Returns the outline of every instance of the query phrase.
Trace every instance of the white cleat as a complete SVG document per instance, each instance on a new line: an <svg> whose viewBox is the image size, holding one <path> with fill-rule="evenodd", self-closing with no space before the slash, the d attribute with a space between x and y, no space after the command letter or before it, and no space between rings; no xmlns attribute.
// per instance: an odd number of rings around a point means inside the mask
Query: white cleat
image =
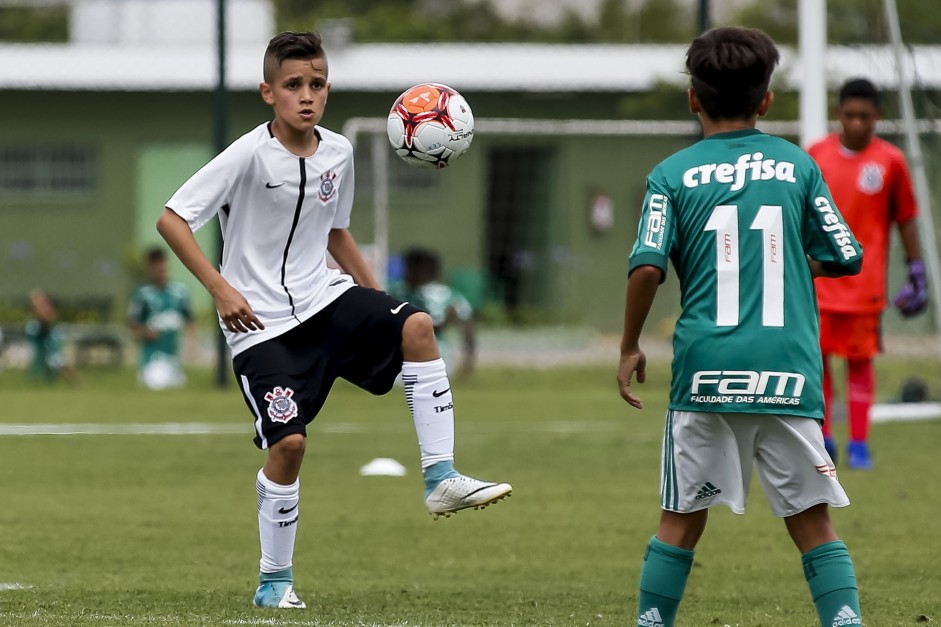
<svg viewBox="0 0 941 627"><path fill-rule="evenodd" d="M449 517L458 511L469 508L482 509L511 495L513 487L507 483L484 482L464 475L443 479L438 484L425 499L425 503L431 515L436 520L440 517Z"/></svg>

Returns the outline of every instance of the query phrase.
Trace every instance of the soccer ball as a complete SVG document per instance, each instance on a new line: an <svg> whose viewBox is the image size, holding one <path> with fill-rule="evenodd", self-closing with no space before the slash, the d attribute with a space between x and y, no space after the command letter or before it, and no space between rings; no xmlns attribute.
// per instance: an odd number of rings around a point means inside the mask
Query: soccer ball
<svg viewBox="0 0 941 627"><path fill-rule="evenodd" d="M412 87L399 96L390 110L387 128L389 140L396 153L408 163L428 168L444 168L460 158L468 149L473 139L474 121L472 112L464 97L454 89L442 84L426 83Z"/></svg>

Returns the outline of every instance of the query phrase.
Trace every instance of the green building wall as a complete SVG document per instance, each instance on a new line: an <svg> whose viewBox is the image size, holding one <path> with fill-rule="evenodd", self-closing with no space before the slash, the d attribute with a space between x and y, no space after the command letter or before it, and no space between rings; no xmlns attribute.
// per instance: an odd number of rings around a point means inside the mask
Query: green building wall
<svg viewBox="0 0 941 627"><path fill-rule="evenodd" d="M529 245L519 321L582 324L607 332L617 332L622 324L627 258L636 231L647 172L664 157L696 140L692 137L577 137L494 135L479 132L470 151L452 167L434 173L416 172L389 153L391 168L389 251L394 254L417 244L440 251L447 275L486 278L488 192L501 172L491 167L491 155L531 149L544 157L534 189L532 216L525 226ZM0 195L0 323L5 322L3 304L23 300L29 288L42 287L64 298L106 295L114 302L113 318L121 319L126 297L137 279L134 273L142 249L160 241L152 225L170 194L212 154L212 94L188 92L48 92L0 91L0 142L9 145L87 144L96 148L98 171L92 194L45 197ZM575 94L553 95L465 93L478 118L616 118L624 94ZM322 125L340 131L351 117L384 117L397 94L333 93ZM362 245L373 240L370 141L360 136L357 151L357 189L351 231ZM270 117L270 111L255 93L231 93L229 133L231 140ZM651 316L666 334L679 307L676 285L671 275ZM589 225L591 198L599 192L609 197L613 208L613 227L603 233ZM173 269L174 277L188 281L205 316L212 316L211 301L179 264ZM213 256L218 228L211 223L198 234L201 242ZM480 295L489 311L498 311L499 290Z"/></svg>

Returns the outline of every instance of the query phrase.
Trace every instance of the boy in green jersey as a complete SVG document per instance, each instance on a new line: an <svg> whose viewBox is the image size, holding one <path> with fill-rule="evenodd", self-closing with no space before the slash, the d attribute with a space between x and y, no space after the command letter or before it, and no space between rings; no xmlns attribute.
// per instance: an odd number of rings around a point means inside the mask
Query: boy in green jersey
<svg viewBox="0 0 941 627"><path fill-rule="evenodd" d="M766 114L773 100L768 83L779 56L773 40L759 30L727 27L709 31L692 42L685 61L692 82L688 94L690 110L700 118L705 139L663 161L651 172L637 239L630 257L627 301L618 380L622 397L636 409L644 406L630 384L644 382L646 358L639 346L640 334L659 284L665 279L669 258L680 280L682 310L674 335L673 378L662 453L660 526L647 547L640 579L637 627L672 627L693 561L693 550L705 530L709 507L721 504L743 514L752 468L756 469L775 516L781 517L802 556L805 575L823 627L862 624L853 562L831 523L828 507L850 504L825 448L819 423L823 415L818 324L813 277L857 274L862 267L862 250L837 209L814 161L794 144L755 130L757 116Z"/></svg>
<svg viewBox="0 0 941 627"><path fill-rule="evenodd" d="M167 256L163 249L153 248L145 254L148 283L140 287L132 294L128 309L128 324L131 331L140 344L139 382L147 388L157 390L182 386L186 383L180 357L181 334L186 328L192 343L194 334L193 315L188 294L184 284L170 281Z"/></svg>
<svg viewBox="0 0 941 627"><path fill-rule="evenodd" d="M452 351L450 340L445 334L449 327L455 326L460 327L462 339L462 357L459 375L470 376L476 361L476 328L471 304L460 292L441 282L441 263L439 255L434 251L422 248L411 248L404 253L404 278L392 284L388 290L391 295L412 305L431 316L442 357L447 364L453 361L447 358Z"/></svg>

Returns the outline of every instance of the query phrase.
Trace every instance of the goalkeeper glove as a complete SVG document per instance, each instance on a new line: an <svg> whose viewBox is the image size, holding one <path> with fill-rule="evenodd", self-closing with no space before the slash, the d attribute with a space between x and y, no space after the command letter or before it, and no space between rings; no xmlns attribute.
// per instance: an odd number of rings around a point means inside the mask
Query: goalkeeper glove
<svg viewBox="0 0 941 627"><path fill-rule="evenodd" d="M924 261L917 259L908 262L909 279L907 283L902 287L894 300L894 304L903 316L912 317L925 311L928 303L928 291L926 271Z"/></svg>

